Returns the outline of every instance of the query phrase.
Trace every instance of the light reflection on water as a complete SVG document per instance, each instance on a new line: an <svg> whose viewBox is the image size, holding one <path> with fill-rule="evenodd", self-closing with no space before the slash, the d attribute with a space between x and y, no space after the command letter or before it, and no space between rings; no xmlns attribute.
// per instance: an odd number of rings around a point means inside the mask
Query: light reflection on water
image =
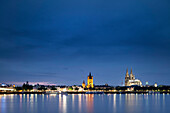
<svg viewBox="0 0 170 113"><path fill-rule="evenodd" d="M87 94L82 94L62 95L63 94L55 95L56 94L49 95L41 94L43 95L31 94L23 94L15 95L17 94L13 94L9 95L0 95L0 113L161 113L166 113L170 111L170 106L169 108L170 100L170 95L162 94L149 95L147 94L110 94L106 95L106 94L101 95Z"/></svg>

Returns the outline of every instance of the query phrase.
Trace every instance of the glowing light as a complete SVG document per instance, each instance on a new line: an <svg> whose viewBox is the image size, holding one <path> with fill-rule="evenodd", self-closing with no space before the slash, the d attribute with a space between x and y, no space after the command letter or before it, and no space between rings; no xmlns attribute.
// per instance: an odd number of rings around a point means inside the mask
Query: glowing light
<svg viewBox="0 0 170 113"><path fill-rule="evenodd" d="M12 91L15 89L11 88L0 88L0 90L9 91L7 90Z"/></svg>
<svg viewBox="0 0 170 113"><path fill-rule="evenodd" d="M66 92L68 90L65 88L64 87L63 92Z"/></svg>
<svg viewBox="0 0 170 113"><path fill-rule="evenodd" d="M67 99L66 95L63 95L63 113L66 113L67 108L67 104L66 101L67 103Z"/></svg>

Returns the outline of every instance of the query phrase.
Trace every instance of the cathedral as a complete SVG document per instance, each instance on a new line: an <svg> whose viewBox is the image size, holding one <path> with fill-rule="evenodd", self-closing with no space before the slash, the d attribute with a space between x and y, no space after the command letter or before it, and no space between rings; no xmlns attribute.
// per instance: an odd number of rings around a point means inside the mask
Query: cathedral
<svg viewBox="0 0 170 113"><path fill-rule="evenodd" d="M129 69L127 69L125 77L125 86L142 86L142 82L140 80L136 79L135 80L135 75L133 75L132 70L132 68L129 76L128 70Z"/></svg>
<svg viewBox="0 0 170 113"><path fill-rule="evenodd" d="M87 87L88 88L93 88L94 87L93 80L93 76L91 74L91 72L90 72L87 79L87 86L85 85L85 81L83 81L82 86L83 88Z"/></svg>

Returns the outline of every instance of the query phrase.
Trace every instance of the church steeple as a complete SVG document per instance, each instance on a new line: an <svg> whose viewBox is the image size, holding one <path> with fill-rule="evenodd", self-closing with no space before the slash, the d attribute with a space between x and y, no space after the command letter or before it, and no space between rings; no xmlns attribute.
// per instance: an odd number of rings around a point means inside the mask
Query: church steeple
<svg viewBox="0 0 170 113"><path fill-rule="evenodd" d="M89 72L89 76L91 76L91 72Z"/></svg>
<svg viewBox="0 0 170 113"><path fill-rule="evenodd" d="M131 73L129 74L132 74L132 67L131 69Z"/></svg>
<svg viewBox="0 0 170 113"><path fill-rule="evenodd" d="M91 75L91 71L88 76L87 83L87 88L93 88L94 87L93 82L93 76Z"/></svg>
<svg viewBox="0 0 170 113"><path fill-rule="evenodd" d="M129 77L128 69L127 67L126 73L126 77Z"/></svg>
<svg viewBox="0 0 170 113"><path fill-rule="evenodd" d="M131 80L135 80L135 77L132 72L132 68L131 67L130 79Z"/></svg>
<svg viewBox="0 0 170 113"><path fill-rule="evenodd" d="M91 80L92 77L91 72L89 72L89 77Z"/></svg>
<svg viewBox="0 0 170 113"><path fill-rule="evenodd" d="M128 82L130 78L129 76L128 69L127 67L125 78L125 86L128 86Z"/></svg>
<svg viewBox="0 0 170 113"><path fill-rule="evenodd" d="M85 82L83 79L82 87L85 88L86 87Z"/></svg>
<svg viewBox="0 0 170 113"><path fill-rule="evenodd" d="M127 67L126 74L128 74L128 69Z"/></svg>

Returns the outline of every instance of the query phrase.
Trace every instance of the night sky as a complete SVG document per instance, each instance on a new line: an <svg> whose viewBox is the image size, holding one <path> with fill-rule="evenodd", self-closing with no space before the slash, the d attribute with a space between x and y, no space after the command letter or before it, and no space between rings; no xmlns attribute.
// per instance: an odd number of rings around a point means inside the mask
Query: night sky
<svg viewBox="0 0 170 113"><path fill-rule="evenodd" d="M47 84L68 85L81 84L84 79L87 82L88 73L91 72L94 77L94 84L99 85L97 84L121 85L121 83L124 79L126 71L126 68L132 68L135 76L143 82L144 85L147 80L151 84L158 83L158 85L163 84L170 85L170 0L1 0L0 3L0 83L22 83L29 80L31 83L43 82Z"/></svg>

